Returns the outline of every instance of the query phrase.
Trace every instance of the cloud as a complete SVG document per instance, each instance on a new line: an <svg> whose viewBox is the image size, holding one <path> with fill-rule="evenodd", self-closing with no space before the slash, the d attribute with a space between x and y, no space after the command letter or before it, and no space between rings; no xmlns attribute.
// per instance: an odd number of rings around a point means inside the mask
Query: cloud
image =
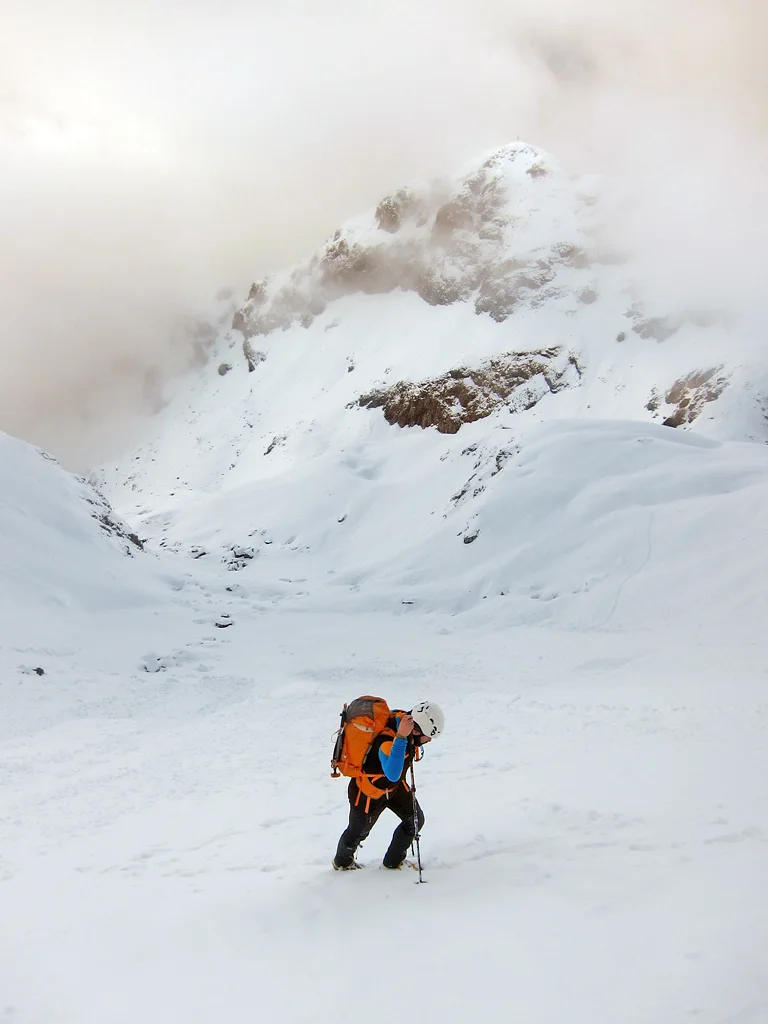
<svg viewBox="0 0 768 1024"><path fill-rule="evenodd" d="M302 257L331 233L338 223L411 178L445 173L488 148L519 137L551 149L576 168L606 170L616 183L611 227L643 253L660 288L696 291L714 279L725 301L753 302L757 287L754 257L765 220L766 73L759 49L768 28L768 14L748 0L536 0L409 0L284 0L279 4L233 0L138 0L119 7L90 0L31 0L5 16L0 63L0 426L46 445L72 465L83 465L119 444L145 393L147 373L173 372L189 358L180 320L204 309L220 285L242 288L254 277Z"/></svg>

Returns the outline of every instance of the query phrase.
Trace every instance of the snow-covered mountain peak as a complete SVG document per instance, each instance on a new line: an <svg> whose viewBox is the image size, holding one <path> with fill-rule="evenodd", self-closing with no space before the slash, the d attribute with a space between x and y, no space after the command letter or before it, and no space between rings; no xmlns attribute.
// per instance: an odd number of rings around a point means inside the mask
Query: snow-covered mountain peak
<svg viewBox="0 0 768 1024"><path fill-rule="evenodd" d="M254 572L260 579L311 575L320 587L382 590L395 579L437 607L466 608L488 596L537 586L503 552L473 543L512 507L537 445L550 446L530 502L556 464L574 459L574 431L585 446L581 472L560 474L570 488L555 487L557 508L591 504L592 475L638 451L626 438L642 439L649 428L695 432L719 440L765 438L765 373L755 341L716 318L678 312L674 317L644 307L631 262L601 249L600 182L570 177L547 153L516 143L486 157L449 181L406 186L342 227L330 241L294 269L254 285L247 301L214 343L209 364L176 383L176 393L152 423L145 445L98 476L120 509L154 544ZM699 462L671 439L662 449L683 474L699 475ZM518 543L538 545L536 521L554 522L555 510L545 507L528 524ZM594 597L581 590L567 621L590 619ZM630 505L650 486L638 468ZM509 564L510 581L488 563ZM517 608L524 620L532 608L525 597ZM617 509L627 497L615 480ZM567 545L586 542L566 529ZM381 508L399 508L383 524Z"/></svg>
<svg viewBox="0 0 768 1024"><path fill-rule="evenodd" d="M561 279L561 268L587 269L590 263L590 206L594 199L585 182L572 181L545 152L524 144L512 144L496 151L476 166L450 180L410 185L382 199L374 209L349 221L318 251L293 270L253 284L246 304L236 313L233 324L247 339L298 324L307 327L334 301L352 294L386 294L398 290L413 292L434 307L472 300L475 310L501 323L521 305L540 306L574 285ZM589 283L582 279L581 293L589 294Z"/></svg>

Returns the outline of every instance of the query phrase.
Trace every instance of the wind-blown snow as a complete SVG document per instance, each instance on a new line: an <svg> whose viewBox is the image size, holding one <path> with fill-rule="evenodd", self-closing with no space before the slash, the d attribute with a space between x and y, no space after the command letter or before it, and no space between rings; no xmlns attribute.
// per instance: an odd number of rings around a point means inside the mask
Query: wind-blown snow
<svg viewBox="0 0 768 1024"><path fill-rule="evenodd" d="M0 1019L15 1024L235 1024L259 1018L325 1024L351 1014L377 1024L408 1013L434 1024L482 1019L539 1023L762 1024L767 1021L768 796L764 782L768 676L764 645L768 464L758 393L744 390L754 343L741 334L725 352L723 327L686 327L662 343L628 330L620 281L598 302L574 305L567 295L498 322L475 313L471 300L431 307L414 292L336 297L311 323L253 340L266 357L249 373L237 332L221 335L209 366L181 384L141 449L96 476L117 511L34 449L5 438L0 445L0 612L5 623L0 655ZM366 871L334 874L329 863L346 819L345 783L329 779L331 739L342 703L369 691L406 708L425 696L445 707L447 727L418 770L426 886L411 872L378 869L395 820L384 816L359 854ZM399 380L420 381L501 353L555 346L574 354L581 371L555 394L540 386L535 405L505 406L451 434L388 425L380 408L359 408L359 395ZM717 364L729 385L689 426L666 427L646 404L683 376ZM101 528L119 515L147 542L145 552Z"/></svg>

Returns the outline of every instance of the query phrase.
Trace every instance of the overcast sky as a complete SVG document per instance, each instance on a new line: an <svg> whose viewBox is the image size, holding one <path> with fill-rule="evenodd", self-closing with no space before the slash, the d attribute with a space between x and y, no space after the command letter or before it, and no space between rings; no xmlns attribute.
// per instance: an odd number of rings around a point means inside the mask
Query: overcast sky
<svg viewBox="0 0 768 1024"><path fill-rule="evenodd" d="M434 0L276 0L272 3L232 0L26 0L0 0L0 427L25 436L78 465L108 449L116 423L135 413L144 368L182 358L167 343L178 316L201 307L222 284L244 288L253 279L309 253L343 220L410 179L449 172L485 150L519 137L552 150L575 169L606 170L616 184L617 208L613 229L641 252L650 253L649 266L674 294L722 292L721 301L757 306L763 282L757 264L767 223L765 193L768 76L762 51L768 30L764 0Z"/></svg>

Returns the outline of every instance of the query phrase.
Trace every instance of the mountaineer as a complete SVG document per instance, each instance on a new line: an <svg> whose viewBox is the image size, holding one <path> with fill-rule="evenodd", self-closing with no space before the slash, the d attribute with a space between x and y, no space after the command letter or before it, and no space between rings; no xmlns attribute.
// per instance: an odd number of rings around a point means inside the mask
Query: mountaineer
<svg viewBox="0 0 768 1024"><path fill-rule="evenodd" d="M382 862L386 868L398 869L405 859L408 848L417 837L424 823L424 816L405 775L420 756L422 746L441 734L444 728L444 715L439 706L429 701L420 702L409 712L390 710L383 698L361 697L344 707L332 762L334 778L341 774L350 777L348 796L350 806L348 826L340 838L332 866L337 870L348 870L360 867L354 860L355 851L367 837L383 811L389 808L400 820Z"/></svg>

